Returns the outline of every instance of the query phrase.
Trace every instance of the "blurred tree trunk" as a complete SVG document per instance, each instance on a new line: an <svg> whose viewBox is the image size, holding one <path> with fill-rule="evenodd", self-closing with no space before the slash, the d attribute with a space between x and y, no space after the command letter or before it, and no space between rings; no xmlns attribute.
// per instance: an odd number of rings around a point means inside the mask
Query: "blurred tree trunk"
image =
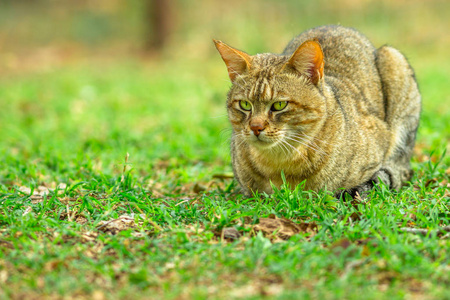
<svg viewBox="0 0 450 300"><path fill-rule="evenodd" d="M145 23L147 28L146 33L146 51L160 51L165 45L169 37L171 32L173 19L173 0L146 0L146 18Z"/></svg>

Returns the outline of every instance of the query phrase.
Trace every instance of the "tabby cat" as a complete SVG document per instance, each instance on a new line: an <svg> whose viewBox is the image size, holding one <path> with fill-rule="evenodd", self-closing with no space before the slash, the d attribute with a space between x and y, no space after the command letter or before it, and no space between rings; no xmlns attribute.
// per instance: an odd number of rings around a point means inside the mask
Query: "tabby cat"
<svg viewBox="0 0 450 300"><path fill-rule="evenodd" d="M226 65L232 83L227 102L228 116L232 126L231 151L234 174L244 193L249 196L254 192L273 193L272 184L278 188L282 183L282 171L291 187L305 181L305 189L316 191L326 189L339 193L345 191L353 196L366 192L381 180L392 189L399 189L411 176L410 160L414 146L421 108L421 98L412 68L402 54L394 48L386 46L376 49L365 36L353 29L339 26L322 26L307 31L294 38L280 55L268 53L251 56L214 39L215 45Z"/></svg>

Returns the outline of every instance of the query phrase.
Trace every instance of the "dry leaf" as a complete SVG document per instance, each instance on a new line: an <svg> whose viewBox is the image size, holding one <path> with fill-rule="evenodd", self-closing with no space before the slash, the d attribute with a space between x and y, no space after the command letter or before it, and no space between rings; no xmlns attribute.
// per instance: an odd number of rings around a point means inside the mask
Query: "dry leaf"
<svg viewBox="0 0 450 300"><path fill-rule="evenodd" d="M317 226L314 222L310 223L296 223L290 220L283 218L272 218L275 216L269 216L269 218L261 218L259 224L254 225L254 230L263 232L265 236L270 235L275 238L279 238L283 240L287 240L292 236L299 233L310 233L312 237L317 231Z"/></svg>
<svg viewBox="0 0 450 300"><path fill-rule="evenodd" d="M353 212L350 217L349 219L353 222L360 221L361 219L361 215L363 215L359 212Z"/></svg>
<svg viewBox="0 0 450 300"><path fill-rule="evenodd" d="M242 235L241 234L236 228L232 227L226 227L222 229L222 230L214 232L216 236L220 237L222 239L235 240L239 239Z"/></svg>
<svg viewBox="0 0 450 300"><path fill-rule="evenodd" d="M436 178L431 178L433 179L428 179L425 184L425 187L429 187L430 185L430 184L434 183L433 184L439 183L438 179Z"/></svg>
<svg viewBox="0 0 450 300"><path fill-rule="evenodd" d="M208 187L204 185L199 183L195 183L195 185L193 187L193 192L198 194L199 193L206 191L208 188Z"/></svg>
<svg viewBox="0 0 450 300"><path fill-rule="evenodd" d="M98 225L97 229L106 233L109 233L114 235L121 231L136 227L135 219L134 218L134 214L130 214L132 215L121 215L119 218L108 221L103 221L99 222L99 227ZM145 219L145 215L141 214L139 216L141 219Z"/></svg>
<svg viewBox="0 0 450 300"><path fill-rule="evenodd" d="M333 243L330 247L332 249L338 249L340 248L345 250L346 249L352 245L352 243L349 239L345 238L343 238Z"/></svg>
<svg viewBox="0 0 450 300"><path fill-rule="evenodd" d="M232 179L234 178L234 174L231 172L225 172L223 173L218 173L213 175L212 178L215 179Z"/></svg>

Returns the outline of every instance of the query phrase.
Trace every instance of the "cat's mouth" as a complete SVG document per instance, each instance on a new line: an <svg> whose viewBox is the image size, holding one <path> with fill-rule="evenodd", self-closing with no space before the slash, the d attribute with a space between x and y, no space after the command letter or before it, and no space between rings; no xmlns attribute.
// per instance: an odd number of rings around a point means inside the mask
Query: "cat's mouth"
<svg viewBox="0 0 450 300"><path fill-rule="evenodd" d="M250 139L251 143L257 147L262 148L266 148L274 146L276 143L271 139L270 139L264 135L260 134L262 135L257 136L255 135L251 135Z"/></svg>

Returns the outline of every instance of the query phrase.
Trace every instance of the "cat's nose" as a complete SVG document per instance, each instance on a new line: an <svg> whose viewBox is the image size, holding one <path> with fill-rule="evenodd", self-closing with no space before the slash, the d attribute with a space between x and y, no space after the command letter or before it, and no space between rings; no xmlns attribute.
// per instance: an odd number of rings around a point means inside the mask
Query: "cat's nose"
<svg viewBox="0 0 450 300"><path fill-rule="evenodd" d="M255 136L259 136L261 132L265 129L265 124L262 122L253 122L250 124L250 128L253 132Z"/></svg>

